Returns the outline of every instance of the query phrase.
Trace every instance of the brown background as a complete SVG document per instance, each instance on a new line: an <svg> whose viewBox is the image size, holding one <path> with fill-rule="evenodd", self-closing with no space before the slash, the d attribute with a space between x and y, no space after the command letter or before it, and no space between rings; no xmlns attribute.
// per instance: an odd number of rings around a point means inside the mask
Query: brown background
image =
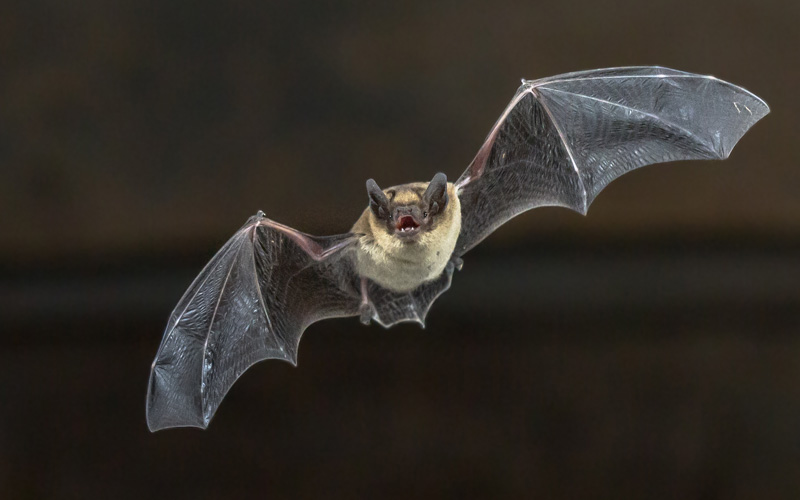
<svg viewBox="0 0 800 500"><path fill-rule="evenodd" d="M423 2L375 5L371 2L33 1L0 4L0 498L24 498L441 497L721 499L800 498L800 173L796 126L800 3L779 1L563 2ZM150 435L144 423L144 397L149 367L170 310L201 266L239 225L259 208L277 220L319 235L346 231L365 205L364 179L372 176L383 186L429 178L440 169L454 180L468 163L522 78L533 79L584 68L654 64L721 77L751 90L769 102L773 112L747 134L726 162L684 162L643 169L607 187L586 218L562 209L538 209L512 221L466 257L465 269L432 310L426 331L409 324L386 331L347 319L315 324L304 336L298 369L276 362L258 364L235 385L207 433L184 428Z"/></svg>

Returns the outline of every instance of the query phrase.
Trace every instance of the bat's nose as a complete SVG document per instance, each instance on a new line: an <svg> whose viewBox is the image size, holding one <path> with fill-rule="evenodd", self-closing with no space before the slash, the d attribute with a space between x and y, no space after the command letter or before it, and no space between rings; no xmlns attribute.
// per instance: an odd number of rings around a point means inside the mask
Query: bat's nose
<svg viewBox="0 0 800 500"><path fill-rule="evenodd" d="M395 208L394 215L395 220L400 220L400 218L406 216L410 216L416 221L418 218L418 211L417 207L411 206L400 206Z"/></svg>

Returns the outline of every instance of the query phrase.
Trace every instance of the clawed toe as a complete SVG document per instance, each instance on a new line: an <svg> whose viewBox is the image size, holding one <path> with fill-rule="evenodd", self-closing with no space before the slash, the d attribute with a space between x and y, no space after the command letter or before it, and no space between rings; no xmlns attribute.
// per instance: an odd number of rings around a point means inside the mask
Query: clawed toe
<svg viewBox="0 0 800 500"><path fill-rule="evenodd" d="M373 316L374 310L371 304L367 303L361 305L359 309L360 317L360 322L365 325L370 325L372 316Z"/></svg>

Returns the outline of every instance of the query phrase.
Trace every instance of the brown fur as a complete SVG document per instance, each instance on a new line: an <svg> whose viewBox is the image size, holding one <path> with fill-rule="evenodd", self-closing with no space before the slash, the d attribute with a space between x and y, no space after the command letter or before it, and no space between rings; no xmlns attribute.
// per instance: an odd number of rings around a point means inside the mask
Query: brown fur
<svg viewBox="0 0 800 500"><path fill-rule="evenodd" d="M368 206L350 231L362 234L356 252L356 265L358 273L386 288L398 292L406 292L414 289L423 283L434 279L441 275L453 252L461 227L461 209L454 185L447 183L448 202L444 210L434 216L434 223L426 230L420 233L417 239L411 242L404 241L390 233L385 224L377 218ZM429 183L425 182L418 182L388 188L383 191L392 202L399 204L414 204L419 202Z"/></svg>

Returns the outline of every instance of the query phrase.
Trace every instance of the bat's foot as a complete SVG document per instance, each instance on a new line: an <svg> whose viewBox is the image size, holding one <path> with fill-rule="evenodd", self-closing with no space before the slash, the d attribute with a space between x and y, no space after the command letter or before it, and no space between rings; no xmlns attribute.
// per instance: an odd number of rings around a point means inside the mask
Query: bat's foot
<svg viewBox="0 0 800 500"><path fill-rule="evenodd" d="M373 306L369 303L362 303L359 309L360 317L360 322L365 325L370 325L372 317L375 311Z"/></svg>

